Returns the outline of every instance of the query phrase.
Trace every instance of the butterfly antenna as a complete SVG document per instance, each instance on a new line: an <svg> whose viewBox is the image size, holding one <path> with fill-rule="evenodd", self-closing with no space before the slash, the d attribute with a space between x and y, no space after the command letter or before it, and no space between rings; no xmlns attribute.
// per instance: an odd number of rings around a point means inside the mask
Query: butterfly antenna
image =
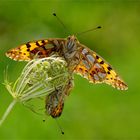
<svg viewBox="0 0 140 140"><path fill-rule="evenodd" d="M74 34L77 36L82 35L80 34L84 34L88 32L96 30L101 28L101 26L96 26L98 27L94 28L81 32Z"/></svg>
<svg viewBox="0 0 140 140"><path fill-rule="evenodd" d="M60 124L59 124L57 119L55 119L58 127L60 130L62 135L63 133L64 135L64 132L61 127Z"/></svg>
<svg viewBox="0 0 140 140"><path fill-rule="evenodd" d="M58 21L63 27L65 30L66 31L68 31L65 33L69 33L69 31L67 27L66 27L62 21L56 14L57 13L53 13L53 17L54 15Z"/></svg>

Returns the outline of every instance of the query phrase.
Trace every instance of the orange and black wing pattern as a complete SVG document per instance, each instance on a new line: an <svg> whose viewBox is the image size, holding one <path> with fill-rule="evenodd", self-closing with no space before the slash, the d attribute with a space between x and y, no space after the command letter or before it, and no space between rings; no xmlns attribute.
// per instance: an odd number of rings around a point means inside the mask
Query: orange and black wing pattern
<svg viewBox="0 0 140 140"><path fill-rule="evenodd" d="M82 76L87 79L91 82L96 83L105 83L111 85L115 88L122 90L126 90L128 88L126 84L124 82L118 75L111 66L110 64L109 64L101 57L95 52L91 50L85 46L81 44L79 44L79 47L81 47L81 55L80 62L77 67L76 67L74 72L81 75Z"/></svg>
<svg viewBox="0 0 140 140"><path fill-rule="evenodd" d="M47 39L45 40L41 40L29 42L20 46L16 48L14 48L6 52L6 56L14 60L23 61L29 61L35 58L42 58L50 56L53 52L57 50L56 47L57 47L55 43L54 45L53 39Z"/></svg>
<svg viewBox="0 0 140 140"><path fill-rule="evenodd" d="M65 97L67 97L72 89L74 85L73 84L73 80L72 76L69 80L68 78L67 84L63 86L56 89L53 92L46 96L46 102L45 106L46 110L46 113L54 118L60 117L62 113L64 106Z"/></svg>
<svg viewBox="0 0 140 140"><path fill-rule="evenodd" d="M46 96L46 102L45 106L47 115L50 115L54 118L60 117L62 113L64 106L64 100L62 96L62 91L60 90L55 90L55 91Z"/></svg>

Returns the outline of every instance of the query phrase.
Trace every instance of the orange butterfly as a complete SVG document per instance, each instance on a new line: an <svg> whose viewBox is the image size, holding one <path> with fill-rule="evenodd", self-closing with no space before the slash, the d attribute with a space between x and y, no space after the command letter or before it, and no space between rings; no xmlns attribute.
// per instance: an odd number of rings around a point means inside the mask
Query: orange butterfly
<svg viewBox="0 0 140 140"><path fill-rule="evenodd" d="M116 88L121 90L125 90L128 88L126 84L124 82L107 62L95 52L91 50L87 47L79 42L76 37L73 35L66 38L52 38L30 42L29 42L18 47L10 50L6 53L6 56L10 57L12 59L22 61L29 61L37 57L40 58L48 57L54 54L56 54L61 57L62 57L66 60L68 67L70 73L74 73L79 74L87 79L91 82L96 83L105 83L111 85Z"/></svg>
<svg viewBox="0 0 140 140"><path fill-rule="evenodd" d="M46 96L45 108L46 110L47 115L51 115L54 119L55 118L59 117L62 113L64 106L64 101L66 96L68 96L73 86L73 84L72 80L68 79L68 80L67 84L63 87L60 87L53 92Z"/></svg>

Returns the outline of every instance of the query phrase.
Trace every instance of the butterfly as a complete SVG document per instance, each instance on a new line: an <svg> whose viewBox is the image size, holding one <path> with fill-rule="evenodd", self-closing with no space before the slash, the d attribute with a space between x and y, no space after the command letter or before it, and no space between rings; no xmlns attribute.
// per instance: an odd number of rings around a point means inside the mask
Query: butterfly
<svg viewBox="0 0 140 140"><path fill-rule="evenodd" d="M61 89L57 89L51 93L50 94L46 96L45 107L47 115L51 115L54 119L55 118L59 117L62 113L64 105L64 97L62 95L62 90Z"/></svg>
<svg viewBox="0 0 140 140"><path fill-rule="evenodd" d="M46 110L46 114L49 115L54 118L60 117L63 111L64 106L64 102L67 95L68 96L73 86L73 82L72 79L68 79L67 83L66 85L55 89L53 92L46 96L45 107Z"/></svg>
<svg viewBox="0 0 140 140"><path fill-rule="evenodd" d="M67 65L68 69L71 74L74 73L79 74L83 77L89 80L90 82L95 83L105 83L110 85L114 87L115 88L122 90L126 90L128 87L125 82L121 79L109 63L107 62L99 55L98 54L79 42L77 38L73 35L72 35L65 38L52 38L35 41L29 42L18 47L10 50L6 52L6 56L14 60L25 61L29 61L37 57L37 58L41 58L48 57L52 55L56 54L59 56L64 58L67 63Z"/></svg>

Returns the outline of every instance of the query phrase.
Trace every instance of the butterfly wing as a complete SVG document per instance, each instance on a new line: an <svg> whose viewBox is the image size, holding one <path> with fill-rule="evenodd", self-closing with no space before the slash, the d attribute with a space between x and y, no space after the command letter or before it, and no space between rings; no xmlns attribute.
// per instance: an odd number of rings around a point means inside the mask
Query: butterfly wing
<svg viewBox="0 0 140 140"><path fill-rule="evenodd" d="M64 106L64 101L62 97L62 92L60 88L59 90L55 90L55 91L46 96L46 105L45 103L46 112L47 114L53 116L51 117L56 118L60 116L61 116Z"/></svg>
<svg viewBox="0 0 140 140"><path fill-rule="evenodd" d="M82 76L87 79L91 82L96 83L105 83L111 85L115 88L122 90L126 90L128 88L126 84L124 82L117 74L109 64L101 57L95 52L93 51L81 44L79 44L79 47L81 47L81 57L80 62L77 67L76 67L74 72L81 75Z"/></svg>
<svg viewBox="0 0 140 140"><path fill-rule="evenodd" d="M29 42L18 47L10 50L7 53L6 51L6 56L14 60L24 61L28 61L33 59L37 57L38 58L42 58L50 56L51 54L57 51L60 47L60 45L62 41L66 41L63 39L56 38L52 39L40 40L37 41Z"/></svg>
<svg viewBox="0 0 140 140"><path fill-rule="evenodd" d="M68 79L68 81L66 85L62 87L57 88L57 89L48 95L46 97L46 102L45 106L46 110L46 113L54 118L60 117L63 111L64 105L64 101L66 96L68 96L70 92L73 87L73 79Z"/></svg>

